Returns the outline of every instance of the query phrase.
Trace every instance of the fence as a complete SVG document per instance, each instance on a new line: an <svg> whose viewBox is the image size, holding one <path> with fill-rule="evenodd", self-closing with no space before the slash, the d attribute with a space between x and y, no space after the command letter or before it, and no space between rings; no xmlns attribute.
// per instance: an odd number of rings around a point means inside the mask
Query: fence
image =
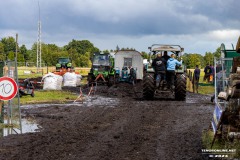
<svg viewBox="0 0 240 160"><path fill-rule="evenodd" d="M5 110L2 113L2 122L3 122L8 126L7 131L7 135L11 134L22 133L21 116L19 98L19 94L12 99L7 101L4 101L4 108L3 106L2 111ZM6 64L8 65L5 65L3 61L1 64L1 66L2 76L6 76L11 78L14 79L18 84L18 77L17 68L17 64L14 62L16 61L7 61ZM2 134L3 136L4 132L2 127L0 130L1 130L0 135Z"/></svg>

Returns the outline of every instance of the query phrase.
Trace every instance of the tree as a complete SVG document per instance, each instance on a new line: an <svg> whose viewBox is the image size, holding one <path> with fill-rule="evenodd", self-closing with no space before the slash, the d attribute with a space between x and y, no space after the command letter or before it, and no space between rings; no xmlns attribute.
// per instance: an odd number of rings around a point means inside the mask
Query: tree
<svg viewBox="0 0 240 160"><path fill-rule="evenodd" d="M11 51L8 52L8 58L7 56L8 60L9 60L13 61L15 57L15 52Z"/></svg>
<svg viewBox="0 0 240 160"><path fill-rule="evenodd" d="M16 43L14 38L12 37L8 37L6 38L2 38L2 40L1 41L4 46L4 53L6 54L6 58L7 58L9 53L11 52L15 52L16 50ZM11 54L10 58L12 56Z"/></svg>
<svg viewBox="0 0 240 160"><path fill-rule="evenodd" d="M188 67L191 68L195 68L195 67L197 64L200 68L201 66L201 60L202 56L199 54L193 53L195 54L191 54L187 57L189 58L189 62Z"/></svg>
<svg viewBox="0 0 240 160"><path fill-rule="evenodd" d="M201 68L205 65L203 56L200 54L194 53L190 54L184 53L182 57L183 59L183 61L187 68L195 68L196 65L199 65L199 68Z"/></svg>
<svg viewBox="0 0 240 160"><path fill-rule="evenodd" d="M4 46L2 42L0 42L0 61L4 61L6 58L5 57L4 50Z"/></svg>
<svg viewBox="0 0 240 160"><path fill-rule="evenodd" d="M116 51L119 51L120 49L118 45L117 44Z"/></svg>
<svg viewBox="0 0 240 160"><path fill-rule="evenodd" d="M141 54L143 58L144 59L148 59L149 58L149 54L145 52L141 52Z"/></svg>
<svg viewBox="0 0 240 160"><path fill-rule="evenodd" d="M86 40L78 41L80 40L75 40L73 39L72 41L68 43L69 44L63 47L67 50L73 49L77 49L75 50L79 53L77 54L86 54L84 53L88 52L92 54L95 52L99 52L100 50L93 45L90 41Z"/></svg>
<svg viewBox="0 0 240 160"><path fill-rule="evenodd" d="M221 47L218 47L214 53L213 52L214 56L214 57L219 58L221 57Z"/></svg>
<svg viewBox="0 0 240 160"><path fill-rule="evenodd" d="M206 52L204 58L205 67L207 64L213 64L214 62L214 54L210 52Z"/></svg>
<svg viewBox="0 0 240 160"><path fill-rule="evenodd" d="M25 45L22 45L19 49L19 53L23 55L23 58L26 66L27 61L30 59L30 51L29 53ZM19 58L18 59L19 61Z"/></svg>
<svg viewBox="0 0 240 160"><path fill-rule="evenodd" d="M109 54L110 52L107 50L103 50L103 53Z"/></svg>

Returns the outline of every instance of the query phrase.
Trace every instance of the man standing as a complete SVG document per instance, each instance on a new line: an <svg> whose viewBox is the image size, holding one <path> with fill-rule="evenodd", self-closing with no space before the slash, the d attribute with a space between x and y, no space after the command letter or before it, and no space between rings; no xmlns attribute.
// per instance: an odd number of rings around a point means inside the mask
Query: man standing
<svg viewBox="0 0 240 160"><path fill-rule="evenodd" d="M204 73L205 73L203 81L206 81L206 79L208 83L210 80L210 76L212 72L212 70L210 66L209 67L209 63L204 69Z"/></svg>
<svg viewBox="0 0 240 160"><path fill-rule="evenodd" d="M198 87L200 75L200 70L198 65L196 65L196 67L194 71L194 78L193 76L194 80L193 78L194 85L193 83L194 89L193 90L197 89L196 90L198 94Z"/></svg>
<svg viewBox="0 0 240 160"><path fill-rule="evenodd" d="M169 77L168 81L169 80L170 81L169 84L172 90L176 89L175 88L174 83L175 73L175 69L176 65L182 65L182 59L179 63L179 61L175 59L175 54L171 54L171 58L169 58L169 60L167 62L167 74Z"/></svg>
<svg viewBox="0 0 240 160"><path fill-rule="evenodd" d="M167 62L170 57L167 52L168 51L164 51L164 55L162 56L166 61Z"/></svg>
<svg viewBox="0 0 240 160"><path fill-rule="evenodd" d="M166 61L161 55L161 53L158 53L156 58L153 61L152 66L155 72L156 86L157 87L159 87L160 84L163 79L165 82L166 76Z"/></svg>

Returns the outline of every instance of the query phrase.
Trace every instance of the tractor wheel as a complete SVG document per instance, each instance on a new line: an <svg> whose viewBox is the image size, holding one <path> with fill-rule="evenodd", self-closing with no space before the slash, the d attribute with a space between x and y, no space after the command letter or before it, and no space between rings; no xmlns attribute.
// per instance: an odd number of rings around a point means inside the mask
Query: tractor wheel
<svg viewBox="0 0 240 160"><path fill-rule="evenodd" d="M115 81L114 76L110 75L112 76L109 76L108 84L109 88L110 86L114 85Z"/></svg>
<svg viewBox="0 0 240 160"><path fill-rule="evenodd" d="M120 80L120 78L119 74L116 74L115 77L115 83L118 84Z"/></svg>
<svg viewBox="0 0 240 160"><path fill-rule="evenodd" d="M175 88L175 100L181 101L185 101L186 99L186 78L185 74L178 74L176 75Z"/></svg>
<svg viewBox="0 0 240 160"><path fill-rule="evenodd" d="M149 100L154 98L155 87L154 82L154 74L146 73L145 75L144 73L143 82L143 98Z"/></svg>
<svg viewBox="0 0 240 160"><path fill-rule="evenodd" d="M91 86L94 81L93 74L89 73L91 74L88 74L88 80L87 78L88 82L88 85Z"/></svg>

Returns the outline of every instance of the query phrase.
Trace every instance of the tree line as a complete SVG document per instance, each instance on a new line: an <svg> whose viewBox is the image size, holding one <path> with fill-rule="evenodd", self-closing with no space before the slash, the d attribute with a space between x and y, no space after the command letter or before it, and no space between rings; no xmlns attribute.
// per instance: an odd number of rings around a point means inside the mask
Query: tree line
<svg viewBox="0 0 240 160"><path fill-rule="evenodd" d="M69 57L72 61L73 66L78 67L91 67L91 58L93 55L93 53L100 52L98 48L94 46L94 44L87 40L76 40L74 39L62 47L60 47L55 44L49 44L41 43L41 55L42 59L41 60L45 65L50 66L55 66L59 57ZM34 43L31 48L32 49L27 49L25 45L17 46L14 38L12 37L5 37L0 40L0 61L14 60L16 52L16 45L18 50L17 57L17 61L22 64L26 64L32 62L36 65L37 55L37 43ZM213 53L207 51L204 56L200 54L196 53L184 53L183 58L184 63L186 64L187 68L195 68L196 64L200 66L200 68L204 68L208 64L213 64L215 57L219 58L221 54L220 47ZM117 46L115 50L111 49L112 50L104 50L105 53L115 52L118 50L136 50L133 48L121 48L121 49ZM149 54L145 52L141 52L144 59L149 59Z"/></svg>

